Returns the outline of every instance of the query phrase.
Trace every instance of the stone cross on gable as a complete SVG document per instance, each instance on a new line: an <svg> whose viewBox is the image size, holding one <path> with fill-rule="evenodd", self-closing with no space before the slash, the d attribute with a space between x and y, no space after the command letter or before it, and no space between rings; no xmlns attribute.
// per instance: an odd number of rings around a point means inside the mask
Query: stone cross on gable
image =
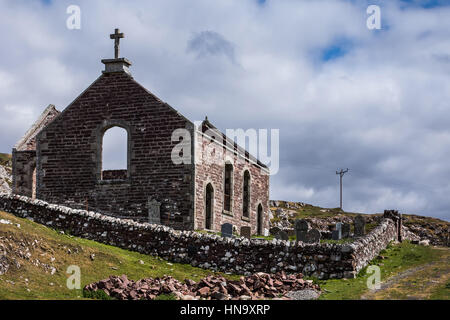
<svg viewBox="0 0 450 320"><path fill-rule="evenodd" d="M116 59L120 58L119 57L120 45L120 39L123 38L124 38L124 33L120 33L120 31L117 27L114 34L110 34L110 39L114 39L115 58Z"/></svg>

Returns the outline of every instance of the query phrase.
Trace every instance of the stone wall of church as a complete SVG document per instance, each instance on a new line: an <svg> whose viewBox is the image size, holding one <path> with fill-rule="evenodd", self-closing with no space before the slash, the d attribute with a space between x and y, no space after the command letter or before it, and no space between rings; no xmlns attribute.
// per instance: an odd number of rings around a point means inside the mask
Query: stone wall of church
<svg viewBox="0 0 450 320"><path fill-rule="evenodd" d="M148 215L147 205L148 199L155 199L161 203L161 222L176 228L193 229L193 213L194 165L174 164L171 159L171 151L178 142L172 142L171 137L174 130L182 127L193 132L193 124L168 105L160 100L141 86L129 75L123 72L115 73L105 73L101 76L37 136L37 197L48 202L67 205L74 208L86 208L120 217L129 217L139 220L146 220ZM128 135L128 166L125 179L106 179L102 179L102 142L104 132L115 125L126 130Z"/></svg>
<svg viewBox="0 0 450 320"><path fill-rule="evenodd" d="M18 151L13 148L12 157L12 166L13 170L12 175L13 179L12 184L12 193L18 194L29 197L33 197L33 180L34 176L33 173L36 167L36 151L32 150L22 151Z"/></svg>
<svg viewBox="0 0 450 320"><path fill-rule="evenodd" d="M217 231L221 231L221 225L225 223L230 223L237 228L238 235L241 226L251 226L251 234L256 234L258 227L258 206L262 205L262 231L269 228L269 175L259 166L250 162L237 154L223 148L224 147L198 132L196 135L197 146L196 153L196 186L195 221L195 229L205 229L206 217L206 188L208 184L212 185L214 191L213 196L212 230ZM231 206L232 210L228 212L224 210L224 192L225 164L227 161L233 165ZM249 217L243 217L243 193L244 173L247 169L250 174L250 194Z"/></svg>

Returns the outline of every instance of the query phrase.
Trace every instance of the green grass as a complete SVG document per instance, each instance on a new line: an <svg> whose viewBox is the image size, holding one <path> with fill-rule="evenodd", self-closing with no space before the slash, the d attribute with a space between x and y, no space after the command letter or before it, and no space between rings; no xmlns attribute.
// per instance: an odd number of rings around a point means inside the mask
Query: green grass
<svg viewBox="0 0 450 320"><path fill-rule="evenodd" d="M7 166L11 160L12 156L10 154L0 153L0 165Z"/></svg>
<svg viewBox="0 0 450 320"><path fill-rule="evenodd" d="M430 297L430 299L435 300L449 300L450 298L450 281L445 284L438 287L433 293Z"/></svg>
<svg viewBox="0 0 450 320"><path fill-rule="evenodd" d="M129 279L136 280L150 277L154 278L169 275L181 281L187 278L197 281L213 272L184 264L170 263L157 257L149 256L88 240L67 235L28 220L18 218L8 213L0 212L0 218L9 220L20 225L20 229L14 225L0 224L0 237L11 237L18 246L21 241L30 243L35 240L39 240L39 247L31 249L32 259L38 259L57 268L57 272L53 275L45 272L42 267L35 267L29 260L18 259L22 266L18 269L11 267L6 274L0 276L0 300L9 299L78 299L83 298L82 288L87 284L107 278L111 275L119 275L126 274ZM68 275L66 271L69 265L78 265L81 270L81 289L69 290L66 286ZM235 280L239 279L239 275L232 275L220 274L229 279ZM95 254L94 261L90 259L91 254ZM55 262L51 262L51 257L55 258Z"/></svg>
<svg viewBox="0 0 450 320"><path fill-rule="evenodd" d="M433 261L439 260L443 252L432 247L414 245L406 241L396 245L389 245L386 249L381 251L379 255L385 257L385 259L376 258L368 265L379 265L381 272L381 280L382 282L391 276L407 269ZM328 300L355 300L360 299L361 295L368 291L367 284L367 280L370 275L366 273L367 267L360 271L355 279L341 279L321 280L313 279L320 285L323 292L319 299Z"/></svg>
<svg viewBox="0 0 450 320"><path fill-rule="evenodd" d="M173 294L162 294L158 296L154 299L157 300L176 300L176 296Z"/></svg>

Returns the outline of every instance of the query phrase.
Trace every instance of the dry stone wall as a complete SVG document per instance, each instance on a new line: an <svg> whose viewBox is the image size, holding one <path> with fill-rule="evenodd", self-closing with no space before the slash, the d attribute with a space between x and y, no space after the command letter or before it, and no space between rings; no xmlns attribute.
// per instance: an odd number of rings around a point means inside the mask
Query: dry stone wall
<svg viewBox="0 0 450 320"><path fill-rule="evenodd" d="M194 231L185 231L175 230L169 227L121 219L92 212L52 204L39 200L34 200L23 196L0 194L0 209L74 235L145 254L157 255L169 261L189 264L211 270L248 275L255 272L300 272L323 279L334 278L352 278L391 241L397 239L396 224L390 219L384 219L381 224L367 235L347 244L308 244L277 240L268 241L263 239L225 238L214 235L198 233Z"/></svg>

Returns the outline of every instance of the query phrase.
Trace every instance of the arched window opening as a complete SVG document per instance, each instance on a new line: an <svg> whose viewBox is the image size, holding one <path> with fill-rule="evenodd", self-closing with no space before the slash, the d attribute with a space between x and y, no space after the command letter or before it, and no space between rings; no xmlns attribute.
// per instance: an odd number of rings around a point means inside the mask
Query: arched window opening
<svg viewBox="0 0 450 320"><path fill-rule="evenodd" d="M211 230L212 228L213 212L213 208L214 190L211 184L208 184L206 188L205 205L205 229Z"/></svg>
<svg viewBox="0 0 450 320"><path fill-rule="evenodd" d="M102 143L102 160L101 164L102 172L102 180L119 180L126 179L128 174L127 172L128 166L128 132L124 128L115 126L105 131Z"/></svg>
<svg viewBox="0 0 450 320"><path fill-rule="evenodd" d="M243 184L243 216L248 218L250 215L249 209L250 207L250 174L248 170L247 169L244 173Z"/></svg>
<svg viewBox="0 0 450 320"><path fill-rule="evenodd" d="M232 199L233 179L232 180L233 172L233 168L232 164L225 164L225 169L224 190L224 210L230 212L231 212L232 203Z"/></svg>
<svg viewBox="0 0 450 320"><path fill-rule="evenodd" d="M261 204L259 204L257 210L257 234L259 235L263 235L263 208Z"/></svg>

